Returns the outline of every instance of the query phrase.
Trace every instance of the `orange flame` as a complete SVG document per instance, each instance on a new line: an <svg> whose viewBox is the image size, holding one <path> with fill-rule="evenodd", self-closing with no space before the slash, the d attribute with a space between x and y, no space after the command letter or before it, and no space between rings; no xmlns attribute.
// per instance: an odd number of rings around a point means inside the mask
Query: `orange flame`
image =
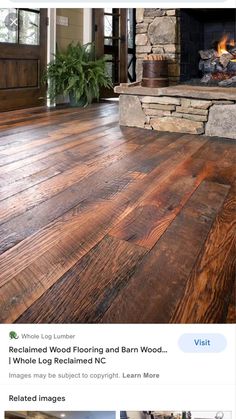
<svg viewBox="0 0 236 419"><path fill-rule="evenodd" d="M227 34L223 35L221 39L218 43L217 48L218 55L221 56L223 54L224 54L228 53L227 49L227 45L235 46L235 42L234 40L229 38Z"/></svg>

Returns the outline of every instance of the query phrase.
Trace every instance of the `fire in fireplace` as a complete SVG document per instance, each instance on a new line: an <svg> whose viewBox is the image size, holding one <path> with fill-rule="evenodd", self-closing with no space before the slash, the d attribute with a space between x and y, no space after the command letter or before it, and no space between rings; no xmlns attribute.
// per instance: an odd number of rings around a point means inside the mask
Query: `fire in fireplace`
<svg viewBox="0 0 236 419"><path fill-rule="evenodd" d="M181 69L180 80L191 84L229 86L236 86L236 14L235 9L181 9L180 16L180 36L181 50L180 65Z"/></svg>
<svg viewBox="0 0 236 419"><path fill-rule="evenodd" d="M216 42L213 48L206 50L200 50L199 52L200 56L199 69L203 74L201 81L203 83L216 82L220 86L231 86L236 83L236 44L234 39L230 39L229 35L224 34L220 40Z"/></svg>

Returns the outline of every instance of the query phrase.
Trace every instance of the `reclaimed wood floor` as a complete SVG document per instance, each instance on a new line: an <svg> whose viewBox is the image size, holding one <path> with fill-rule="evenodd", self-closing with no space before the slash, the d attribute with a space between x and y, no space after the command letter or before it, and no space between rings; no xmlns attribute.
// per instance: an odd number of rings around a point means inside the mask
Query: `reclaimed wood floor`
<svg viewBox="0 0 236 419"><path fill-rule="evenodd" d="M119 127L117 103L104 103L84 109L58 109L50 111L41 108L0 114L0 177L1 185L0 202L0 323L85 323L89 322L126 323L221 323L235 321L236 195L236 141L190 135L160 133L135 128Z"/></svg>

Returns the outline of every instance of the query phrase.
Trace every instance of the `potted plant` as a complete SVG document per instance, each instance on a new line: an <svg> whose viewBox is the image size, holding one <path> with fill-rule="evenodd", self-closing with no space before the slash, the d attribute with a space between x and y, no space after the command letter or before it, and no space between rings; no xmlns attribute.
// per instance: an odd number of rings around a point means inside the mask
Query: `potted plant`
<svg viewBox="0 0 236 419"><path fill-rule="evenodd" d="M69 95L71 106L86 106L91 103L94 99L99 99L100 91L101 87L112 88L112 84L111 79L106 70L106 60L104 57L97 59L95 57L95 48L93 43L82 45L79 43L74 44L72 41L68 46L65 52L61 52L57 51L52 61L48 64L47 69L43 78L43 82L48 84L48 95L51 100L55 100L58 95Z"/></svg>

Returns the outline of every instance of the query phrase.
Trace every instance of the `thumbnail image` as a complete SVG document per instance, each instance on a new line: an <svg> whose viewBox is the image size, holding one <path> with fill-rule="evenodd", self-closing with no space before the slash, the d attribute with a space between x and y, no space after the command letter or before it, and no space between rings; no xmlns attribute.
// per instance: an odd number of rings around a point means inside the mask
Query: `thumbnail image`
<svg viewBox="0 0 236 419"><path fill-rule="evenodd" d="M236 128L236 20L235 9L129 8L19 8L0 8L0 175L1 183L0 202L0 323L235 323L235 234L236 212L235 196Z"/></svg>
<svg viewBox="0 0 236 419"><path fill-rule="evenodd" d="M207 411L208 412L194 411L157 411L129 412L124 411L120 413L120 419L232 419L231 412L217 411L213 412Z"/></svg>
<svg viewBox="0 0 236 419"><path fill-rule="evenodd" d="M111 411L5 411L5 419L116 419L116 413Z"/></svg>

